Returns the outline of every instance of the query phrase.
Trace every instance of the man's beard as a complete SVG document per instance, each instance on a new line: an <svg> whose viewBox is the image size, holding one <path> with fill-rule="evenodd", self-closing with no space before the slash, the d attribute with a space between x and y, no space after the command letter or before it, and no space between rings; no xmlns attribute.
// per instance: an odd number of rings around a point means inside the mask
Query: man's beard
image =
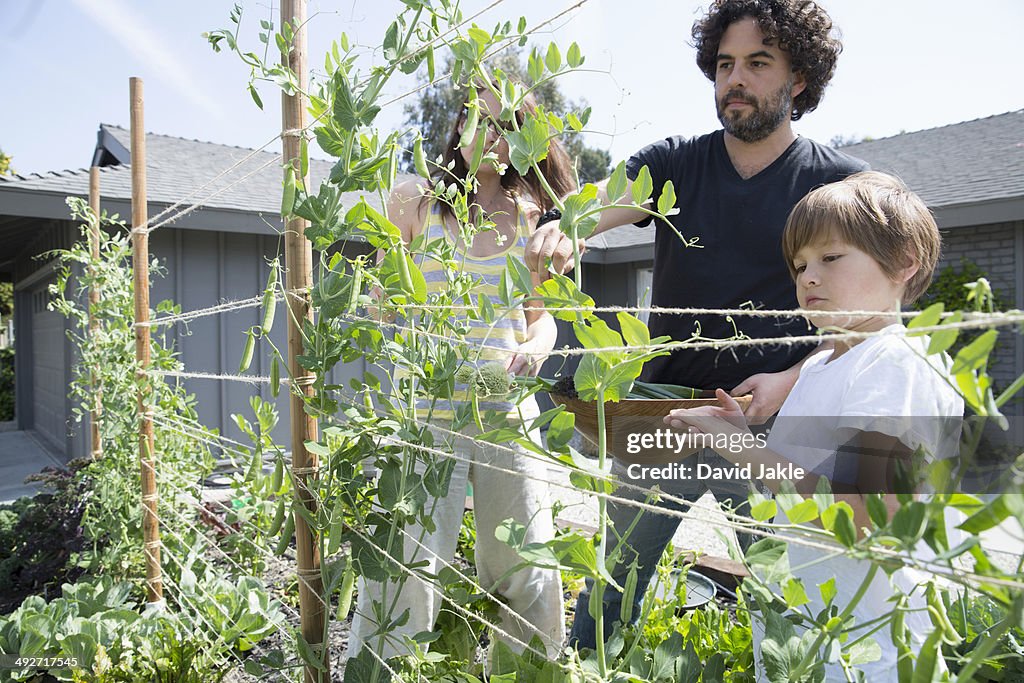
<svg viewBox="0 0 1024 683"><path fill-rule="evenodd" d="M791 96L793 81L789 79L786 84L764 100L760 100L742 91L731 90L720 100L716 102L717 115L725 131L734 137L746 143L754 143L766 138L777 129L791 115L793 102ZM739 99L751 105L752 110L745 118L738 112L734 116L726 111L726 103L731 99Z"/></svg>

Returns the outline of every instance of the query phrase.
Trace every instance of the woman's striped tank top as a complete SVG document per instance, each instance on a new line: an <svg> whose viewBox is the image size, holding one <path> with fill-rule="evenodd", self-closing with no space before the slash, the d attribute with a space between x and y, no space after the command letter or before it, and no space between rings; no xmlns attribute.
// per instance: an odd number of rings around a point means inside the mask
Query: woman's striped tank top
<svg viewBox="0 0 1024 683"><path fill-rule="evenodd" d="M502 312L505 308L498 295L499 280L506 267L506 257L523 260L529 233L526 217L517 199L517 231L504 250L492 256L475 257L467 253L465 247L457 248L466 272L479 282L473 292L489 297L497 312ZM527 339L527 328L524 312L521 306L493 322L468 320L469 331L465 338L467 343L486 346L474 363L479 366L492 361L506 362L513 351ZM431 401L421 398L417 403L417 415L422 418L429 412L433 419L452 419L456 407L471 401L466 384L457 384L451 400L441 399L435 400L430 411ZM443 263L427 255L416 255L417 263L425 278L428 295L444 291L447 282ZM535 417L539 411L532 397L520 405L518 411L512 402L480 399L478 405L481 412L492 410L507 414L509 418L518 418L519 412L526 418ZM436 240L450 240L439 206L435 201L431 207L424 227L426 245Z"/></svg>

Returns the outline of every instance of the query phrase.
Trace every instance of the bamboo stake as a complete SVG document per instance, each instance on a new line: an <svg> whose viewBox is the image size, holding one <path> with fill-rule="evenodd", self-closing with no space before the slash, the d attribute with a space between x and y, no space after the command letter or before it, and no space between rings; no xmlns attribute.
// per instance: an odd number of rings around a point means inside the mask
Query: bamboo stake
<svg viewBox="0 0 1024 683"><path fill-rule="evenodd" d="M306 450L305 442L318 439L317 421L304 410L304 397L312 397L314 374L300 366L296 358L303 353L302 322L314 319L307 295L286 297L289 306L288 327L289 370L298 390L290 392L290 418L292 465L297 500L316 518L317 503L307 483L319 465L316 455ZM330 680L328 649L324 643L325 610L321 597L323 591L318 544L304 516L294 512L298 575L304 580L299 582L302 638L308 643L319 649L323 672L307 664L304 677L306 683L316 683ZM298 79L298 91L293 96L282 92L282 134L284 159L293 166L295 175L308 188L309 178L302 175L300 162L300 136L306 125L308 78L307 63L306 0L283 0L281 7L281 25L289 24L295 28L293 44L287 58L287 65ZM286 224L285 245L286 292L308 292L312 284L312 243L304 236L309 221L294 216Z"/></svg>
<svg viewBox="0 0 1024 683"><path fill-rule="evenodd" d="M144 547L146 557L147 599L150 603L163 603L163 595L160 559L161 551L157 506L158 498L155 477L153 422L149 404L151 389L148 373L150 362L150 332L149 323L149 251L148 246L145 135L143 111L143 80L133 76L130 81L131 117L132 221L135 330L137 393L139 420L139 450L142 492Z"/></svg>
<svg viewBox="0 0 1024 683"><path fill-rule="evenodd" d="M92 408L90 417L91 429L91 457L95 460L102 458L102 444L100 430L102 419L102 386L98 361L91 370L90 382L92 398ZM97 263L100 257L99 244L100 218L100 186L99 167L90 167L89 202L93 217L89 232L90 250L92 263ZM94 267L90 265L90 274L93 278L89 294L90 326L90 336L93 340L98 333L100 322L93 313L100 302L100 293L94 279Z"/></svg>

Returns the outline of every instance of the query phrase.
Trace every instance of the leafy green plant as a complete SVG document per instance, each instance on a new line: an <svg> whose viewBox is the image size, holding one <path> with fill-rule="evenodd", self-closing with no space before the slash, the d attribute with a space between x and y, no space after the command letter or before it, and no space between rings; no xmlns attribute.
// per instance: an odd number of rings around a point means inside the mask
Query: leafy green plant
<svg viewBox="0 0 1024 683"><path fill-rule="evenodd" d="M200 612L185 610L177 612L141 608L139 591L131 584L103 577L63 585L62 596L48 602L36 595L27 599L9 616L0 618L0 651L28 657L48 657L66 660L66 664L44 670L58 681L91 681L97 683L148 681L183 683L202 683L221 680L230 668L230 658L241 655L280 626L284 618L276 602L270 599L259 580L245 576L233 583L216 576L180 583L183 592L178 599L199 607ZM35 680L41 671L27 668L10 671L11 681Z"/></svg>
<svg viewBox="0 0 1024 683"><path fill-rule="evenodd" d="M44 491L32 497L24 497L0 507L0 612L7 613L29 595L38 594L48 598L59 594L61 583L75 580L83 571L76 559L85 546L86 538L81 522L85 507L88 488L84 478L76 475L84 463L76 460L68 470L47 469L33 478L44 486Z"/></svg>
<svg viewBox="0 0 1024 683"><path fill-rule="evenodd" d="M84 463L75 472L88 494L81 497L85 504L81 524L87 539L78 562L90 572L112 572L116 576L138 576L143 561L138 466L137 418L134 337L134 305L129 234L122 221L102 215L98 258L93 258L85 235L94 215L82 199L68 198L72 216L82 222L82 239L70 248L53 252L59 269L56 283L51 286L51 307L71 321L69 336L80 352L68 393L73 401L73 418L80 423L91 413L98 396L102 396L100 432L104 456ZM163 425L168 421L198 424L194 398L180 386L153 375L146 379L152 404L160 419L155 422L155 460L161 463L160 474L172 499L177 496L176 490L189 488L212 470L212 457L203 442ZM154 372L182 369L167 336L156 333L151 340L151 366ZM96 304L85 305L87 291L94 285L103 293ZM179 309L169 301L158 304L157 312L172 313ZM173 507L194 518L190 506L178 504ZM152 273L160 274L159 262L152 261ZM89 331L91 319L99 322L97 331ZM93 380L103 387L102 394L93 390Z"/></svg>
<svg viewBox="0 0 1024 683"><path fill-rule="evenodd" d="M625 206L663 219L674 211L675 191L667 182L654 207L651 173L641 169L628 193L625 164L616 166L606 186L611 206L603 206L591 184L566 197L555 196L539 167L553 139L583 130L590 112L570 112L561 116L542 110L521 120L515 116L528 92L583 65L579 46L531 50L526 86L486 64L487 56L506 43L527 43L526 21L463 29L457 7L413 0L386 30L380 52L384 61L363 74L356 69L359 53L343 35L327 56L323 77L308 94L317 143L336 160L329 177L318 189L305 186L309 142L284 170L282 215L309 220L306 235L322 256L310 297L318 316L302 325L304 351L297 361L315 377L304 408L325 426L318 441L306 443L322 464L312 483L317 511L294 507L317 533L326 602L352 574L400 585L422 568L403 557L402 531L415 526L432 529L429 499L447 495L452 464L446 434L426 429L437 403L451 397L462 367L480 361L478 344L465 343L470 321L493 327L526 302L540 301L558 318L570 323L586 351L573 380L580 399L595 402L598 412L599 464L590 466L566 447L574 418L559 407L521 425L479 407L485 381L470 405L456 411L450 430L476 424L481 442L520 444L528 452L566 464L577 487L598 494L598 531L592 538L570 531L545 544L526 544L520 527L510 522L498 530L525 562L571 571L594 580L591 605L599 605L622 547L629 530L609 530L604 496L615 489L602 470L607 456L604 404L626 398L646 361L668 350L667 338L654 339L636 317L620 312L617 329L593 314L594 300L582 291L580 268L570 278L555 274L536 290L524 265L510 259L498 285L499 302L474 294L480 279L459 265L464 261L450 241L404 243L398 226L364 199L367 193L382 197L393 188L401 155L411 152L426 200L450 207L464 244L493 225L474 205L475 170L491 162L480 144L468 178L456 178L426 158L420 137L410 130L382 134L373 128L385 84L396 71L411 73L424 64L434 80L434 46L443 43L452 49L452 81L468 90L463 146L488 124L504 130L511 164L521 174L536 172L562 215L559 227L573 243L592 234L604 209ZM980 591L1004 611L960 666L961 680L970 680L1019 618L1024 602L1016 576L997 570L978 543L951 548L942 527L943 510L951 505L970 515L962 528L972 534L1022 514L1018 499L1004 496L988 501L943 491L924 502L905 496L898 514L873 515L874 529L859 539L849 507L822 490L810 501L792 494L751 500L755 523L767 521L780 506L794 523L821 520L812 535L875 564L850 604L830 603L821 615L803 612L807 589L793 578L782 539L768 537L753 545L745 558L755 577L745 585L742 617L711 609L680 618L649 609L643 629L628 636L620 630L584 661L553 661L528 648L520 657L498 646L494 683L543 676L545 680L750 680L746 607L764 615L770 680L820 680L824 661L842 661L850 676L876 653L871 635L887 624L902 656L900 676L926 681L942 679L942 639L954 640L946 611L934 603L935 583L922 586L932 601L934 627L922 649L911 653L900 601L870 635L854 637L853 611L873 575L915 561L910 549L924 541L942 558L933 569ZM986 369L996 334L989 330L954 352L953 379L974 413L995 419L1020 382L996 396ZM425 673L448 678L467 654L476 625L454 642L395 664L412 680ZM240 10L235 9L232 30L208 34L215 48L224 42L253 68L253 77L279 81L288 93L297 89L295 76L239 47ZM385 665L364 650L346 669L346 681L390 681ZM331 385L331 370L339 363L362 358L375 368L347 386ZM417 259L422 254L446 264L442 292L429 293ZM380 261L330 250L343 240L364 242L384 256ZM263 43L287 50L293 28L264 25ZM929 353L951 349L959 334L947 329L933 336ZM969 552L977 575L970 580L957 573L951 562ZM307 666L322 670L321 656L300 639L298 653ZM486 88L501 110L488 122L477 95ZM386 334L380 321L362 314L368 305L400 321ZM990 294L980 282L973 289L977 310L991 310ZM944 309L930 306L910 328L937 323ZM518 403L540 386L513 386L507 397ZM548 426L547 449L530 440L529 431ZM381 612L384 624L400 624L404 615ZM713 651L716 637L727 642L729 653ZM353 190L366 193L351 204L345 195ZM407 139L419 140L410 151L401 148ZM428 404L426 421L415 406ZM605 632L599 608L597 633ZM367 473L371 461L379 475Z"/></svg>
<svg viewBox="0 0 1024 683"><path fill-rule="evenodd" d="M15 416L15 380L14 361L15 351L13 347L0 348L0 422L13 420Z"/></svg>

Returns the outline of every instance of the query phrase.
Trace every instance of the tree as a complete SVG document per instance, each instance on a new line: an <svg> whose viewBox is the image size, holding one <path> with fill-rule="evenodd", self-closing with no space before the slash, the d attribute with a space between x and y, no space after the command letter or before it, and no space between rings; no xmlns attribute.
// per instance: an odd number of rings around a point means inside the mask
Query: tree
<svg viewBox="0 0 1024 683"><path fill-rule="evenodd" d="M0 176L5 175L12 175L16 172L11 167L11 156L4 153L1 147L0 149Z"/></svg>
<svg viewBox="0 0 1024 683"><path fill-rule="evenodd" d="M457 113L461 110L466 97L466 88L457 88L449 78L424 89L416 103L404 105L405 124L419 129L424 136L424 150L428 158L435 159L441 152L441 147L447 139ZM575 163L580 183L595 182L607 177L610 171L611 156L608 151L587 146L579 133L567 133L560 138L570 158ZM548 110L560 115L572 110L578 111L587 107L585 101L574 102L567 99L553 79L542 84L533 91L538 103ZM506 74L523 83L529 82L521 48L514 46L495 56L489 63L492 70L500 69ZM440 72L451 71L452 60L449 56ZM404 170L412 172L412 162L407 158Z"/></svg>

